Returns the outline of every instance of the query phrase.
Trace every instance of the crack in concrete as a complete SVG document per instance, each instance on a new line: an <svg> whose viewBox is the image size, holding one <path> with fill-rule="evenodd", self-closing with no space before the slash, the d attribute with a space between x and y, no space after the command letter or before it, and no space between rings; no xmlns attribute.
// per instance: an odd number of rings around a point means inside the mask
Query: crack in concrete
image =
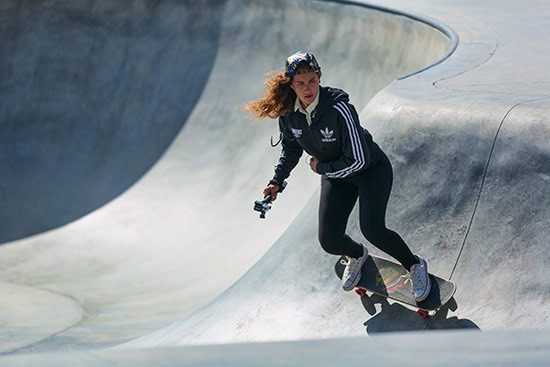
<svg viewBox="0 0 550 367"><path fill-rule="evenodd" d="M36 289L56 295L70 300L81 309L81 314L80 319L76 322L57 332L48 335L43 338L29 343L29 344L22 346L6 351L0 353L0 355L9 355L18 353L53 337L60 335L70 329L82 323L84 319L86 314L86 310L83 306L77 299L70 295L61 293L50 289L45 289L32 285L26 284L22 284L24 286ZM21 285L16 283L12 283L10 284Z"/></svg>
<svg viewBox="0 0 550 367"><path fill-rule="evenodd" d="M529 103L547 99L550 99L550 96L546 96L541 98L532 99L516 103L508 110L502 119L500 124L497 130L492 144L487 162L485 167L483 176L478 194L474 208L462 245L448 280L451 280L454 274L459 262L467 241L477 211L478 205L480 201L484 186L488 171L491 161L496 144L501 130L507 118L513 110L522 105Z"/></svg>

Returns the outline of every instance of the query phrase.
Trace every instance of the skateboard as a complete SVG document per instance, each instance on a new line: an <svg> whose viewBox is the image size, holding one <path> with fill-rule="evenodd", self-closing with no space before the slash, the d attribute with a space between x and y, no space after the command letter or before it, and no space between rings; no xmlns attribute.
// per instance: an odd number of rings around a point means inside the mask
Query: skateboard
<svg viewBox="0 0 550 367"><path fill-rule="evenodd" d="M401 265L377 256L369 255L362 268L362 276L355 290L358 295L365 296L368 291L413 307L421 317L426 318L434 315L443 306L451 300L456 290L456 285L452 282L433 275L429 274L432 284L431 291L427 298L421 302L417 302L413 296L410 280L408 276L408 271ZM345 268L346 257L342 256L335 264L335 271L337 276L341 279Z"/></svg>

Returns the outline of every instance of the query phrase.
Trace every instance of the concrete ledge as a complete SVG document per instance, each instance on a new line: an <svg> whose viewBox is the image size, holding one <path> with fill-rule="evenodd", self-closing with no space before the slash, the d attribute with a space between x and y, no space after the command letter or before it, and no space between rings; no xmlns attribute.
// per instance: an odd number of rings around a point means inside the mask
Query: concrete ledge
<svg viewBox="0 0 550 367"><path fill-rule="evenodd" d="M448 332L388 334L372 338L354 338L295 342L238 344L192 347L166 348L70 353L26 355L14 356L0 359L0 365L13 367L37 365L45 367L67 367L71 366L92 367L152 366L156 367L173 366L192 366L205 365L235 367L256 366L302 366L307 365L325 367L342 365L351 366L379 365L434 366L537 366L546 367L550 361L550 331L531 331L524 330L512 332L493 332L483 333L472 331Z"/></svg>

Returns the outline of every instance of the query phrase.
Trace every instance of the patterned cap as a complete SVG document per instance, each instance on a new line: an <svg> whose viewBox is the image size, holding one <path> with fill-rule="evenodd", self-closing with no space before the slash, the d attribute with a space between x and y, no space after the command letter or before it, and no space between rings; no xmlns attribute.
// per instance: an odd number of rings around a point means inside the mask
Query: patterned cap
<svg viewBox="0 0 550 367"><path fill-rule="evenodd" d="M313 69L314 73L319 74L321 69L314 56L312 53L299 51L292 55L287 58L285 66L285 76L290 77L295 76L297 72L297 68L300 62L304 61Z"/></svg>

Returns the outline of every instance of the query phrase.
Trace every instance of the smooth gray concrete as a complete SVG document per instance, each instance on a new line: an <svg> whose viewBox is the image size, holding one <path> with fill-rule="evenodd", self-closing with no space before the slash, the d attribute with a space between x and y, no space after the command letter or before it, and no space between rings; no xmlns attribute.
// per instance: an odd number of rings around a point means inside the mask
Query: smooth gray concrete
<svg viewBox="0 0 550 367"><path fill-rule="evenodd" d="M154 167L128 190L107 205L76 221L48 232L6 244L0 248L0 279L4 282L38 288L75 301L83 310L81 318L48 336L46 327L41 342L34 339L20 352L109 346L146 334L182 317L211 300L232 284L257 261L289 225L316 189L318 180L303 163L293 172L291 188L262 222L252 208L272 174L280 150L269 148L269 136L278 134L276 125L272 120L253 125L237 107L262 94L262 77L268 71L281 69L287 55L299 49L309 49L317 54L324 71L323 83L347 89L359 110L379 90L397 77L424 67L444 55L449 45L449 38L439 31L415 20L378 11L330 3L281 1L273 2L249 1L192 3L135 1L130 6L104 5L90 6L87 2L44 2L44 15L37 4L3 7L6 18L18 10L14 27L24 29L30 40L47 42L51 49L56 33L90 33L89 40L100 44L112 34L114 44L122 33L132 40L126 42L128 68L145 73L145 78L167 83L167 89L159 87L153 91L134 77L121 87L111 84L123 98L126 90L132 95L155 93L156 99L173 89L186 94L184 103L197 101L178 136ZM157 59L172 57L182 61L172 65L158 64L160 74L153 78L144 66L153 62L148 40L159 39ZM130 134L130 142L119 146L125 154L117 159L124 169L117 174L137 179L130 168L140 156L126 156L126 145L141 147L141 140ZM149 126L151 135L160 128L148 113L132 114L133 118L120 124ZM116 134L98 142L98 154L87 158L103 162L111 144L119 144ZM18 177L37 175L36 181L42 182L41 174L20 164L17 174L4 176L9 185L17 187ZM195 72L208 75L203 84L186 84L175 75ZM31 83L18 68L33 67L32 59L21 66L13 62L12 83L20 76L23 85ZM54 154L42 157L59 163L59 177L75 174ZM82 89L83 102L105 97L95 88ZM68 139L66 125L50 125L57 141ZM46 28L25 27L34 17L51 26L52 32L34 33ZM193 53L193 46L216 55L206 64ZM186 115L168 108L165 118L178 125ZM23 211L30 208L23 194L14 194L13 198ZM85 153L56 145L67 159ZM88 63L68 64L79 73L86 73ZM98 51L97 66L108 68L103 62L106 55ZM65 188L69 202L82 195ZM33 136L22 135L30 148L35 147ZM154 102L144 99L140 106L154 109ZM296 24L300 24L311 32L295 32ZM29 299L20 303L22 319ZM88 171L78 179L85 180L96 171ZM11 107L23 109L25 98ZM123 115L131 112L113 102ZM109 127L112 121L99 119L98 123ZM47 107L60 108L31 96ZM112 73L107 73L101 82L108 83ZM79 111L78 105L67 105L68 109ZM75 126L83 126L80 120L70 121ZM33 327L41 329L39 317ZM105 180L118 180L104 173ZM204 34L202 24L212 32ZM56 88L49 93L56 96Z"/></svg>
<svg viewBox="0 0 550 367"><path fill-rule="evenodd" d="M547 340L550 285L547 279L548 253L550 150L548 134L550 42L543 31L550 28L549 6L545 1L499 1L387 0L379 3L394 9L389 13L330 2L227 2L223 8L216 60L197 104L174 143L147 175L114 201L78 221L45 234L12 243L0 248L0 281L36 287L74 298L84 311L84 319L64 331L18 352L109 346L160 329L118 348L156 347L147 351L108 351L110 364L124 363L125 356L163 356L157 348L178 345L295 340L372 335L392 331L470 328L513 330L505 333L426 333L412 337L391 333L378 340L393 346L379 357L413 361L403 346L441 344L450 364L467 357L467 364L549 364ZM342 292L331 266L336 259L323 253L317 243L318 178L301 163L266 221L259 221L250 206L270 175L278 151L267 149L269 135L276 135L275 125L268 121L252 127L234 107L261 94L261 76L269 70L281 68L281 59L297 49L312 49L323 67L323 84L341 87L350 92L363 123L388 154L394 164L395 184L388 210L388 225L402 234L413 250L427 258L431 271L454 280L458 286L456 301L430 320L420 319L413 311L378 297L358 298L355 294ZM430 23L444 22L459 38L455 50L450 37L413 17L395 15L400 9L430 18ZM193 349L204 358L219 348L236 351L253 350L254 344L231 350L232 346ZM395 80L444 57L452 47L454 51L446 60L420 73ZM348 226L351 235L362 240L355 211ZM80 355L52 355L41 358L74 363ZM315 346L312 353L323 354L331 343L343 349L337 340ZM298 342L285 344L296 355L307 348ZM522 353L506 354L519 341L527 343ZM246 77L241 72L243 59L248 59ZM483 348L466 351L470 342ZM263 353L284 356L275 348ZM432 347L422 355L436 355ZM94 351L90 363L99 364ZM338 357L353 360L352 353ZM259 362L254 356L240 359Z"/></svg>
<svg viewBox="0 0 550 367"><path fill-rule="evenodd" d="M548 255L550 215L548 208L550 161L550 142L548 136L548 114L550 110L549 75L550 55L543 50L550 44L543 34L550 26L550 19L542 14L548 14L550 4L538 1L526 3L502 2L477 3L468 1L461 3L461 17L451 13L451 9L440 10L436 5L403 2L428 15L436 16L454 29L462 39L456 52L439 66L408 80L393 83L369 103L377 107L363 111L362 118L383 120L385 124L372 132L384 140L394 143L397 136L405 136L410 149L404 152L402 144L390 144L390 152L402 166L398 169L403 176L402 185L415 179L418 205L399 205L400 200L410 198L411 188L396 191L396 205L392 214L398 229L403 228L413 243L423 243L423 252L430 258L434 272L451 277L457 284L458 317L472 320L484 330L532 327L543 328L549 327L547 315L549 308ZM430 161L415 170L410 164L417 152ZM450 255L458 256L453 266ZM491 11L481 11L485 6L491 6ZM395 111L393 116L383 111ZM405 122L399 115L408 116Z"/></svg>
<svg viewBox="0 0 550 367"><path fill-rule="evenodd" d="M326 367L338 365L355 366L375 365L410 366L548 366L550 350L550 332L546 330L521 330L513 332L504 331L481 333L473 331L388 334L371 338L350 338L323 340L270 343L234 344L210 346L196 346L172 348L143 349L119 351L92 351L76 353L41 354L19 355L0 359L0 366L12 367L25 366L80 366L84 367L153 366L157 367L180 366L314 366Z"/></svg>
<svg viewBox="0 0 550 367"><path fill-rule="evenodd" d="M485 13L472 2L441 12L433 2L426 2L418 9L433 17L440 15L457 33L461 41L455 52L444 62L417 75L394 81L375 96L361 112L360 117L394 163L395 183L388 210L388 225L402 234L414 251L427 259L433 272L457 282L456 304L428 322L418 319L413 311L376 297L360 301L342 293L332 273L333 258L321 252L316 239L317 197L313 197L297 219L264 257L240 281L210 304L168 327L132 342L128 346L200 344L284 340L372 334L378 332L451 328L511 329L548 327L550 284L547 277L550 258L548 252L549 198L550 150L547 120L550 98L543 87L548 74L540 72L548 63L548 55L538 58L541 41L535 32L522 35L502 18L514 8L512 2ZM523 44L518 61L529 59L534 68L513 72L518 38L529 45L531 33L535 36L532 49ZM347 227L351 236L362 240L356 212ZM546 17L534 26L535 12L530 8L531 23L527 30L550 25ZM416 6L417 2L388 2Z"/></svg>
<svg viewBox="0 0 550 367"><path fill-rule="evenodd" d="M191 113L210 75L218 48L223 2L219 1L215 6L198 6L189 2L176 5L169 2L155 5L144 2L106 2L16 1L11 0L0 3L0 111L0 171L3 175L0 185L0 244L22 238L66 224L96 209L122 193L145 173L163 154ZM209 18L200 15L209 12Z"/></svg>
<svg viewBox="0 0 550 367"><path fill-rule="evenodd" d="M2 316L0 339L0 352L11 351L42 340L53 334L59 333L78 322L83 317L83 311L79 304L70 298L33 287L29 287L0 282L0 312Z"/></svg>

